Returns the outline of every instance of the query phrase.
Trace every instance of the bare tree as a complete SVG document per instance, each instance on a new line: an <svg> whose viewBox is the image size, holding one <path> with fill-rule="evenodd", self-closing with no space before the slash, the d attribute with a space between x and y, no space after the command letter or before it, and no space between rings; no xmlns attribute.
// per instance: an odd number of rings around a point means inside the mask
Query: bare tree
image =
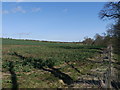
<svg viewBox="0 0 120 90"><path fill-rule="evenodd" d="M99 16L101 19L114 19L114 20L118 19L116 20L120 19L120 1L118 2L110 2L106 3L102 10L100 11Z"/></svg>
<svg viewBox="0 0 120 90"><path fill-rule="evenodd" d="M111 40L114 47L114 49L115 53L120 54L120 1L116 2L109 2L105 4L104 8L100 11L99 16L101 19L109 19L110 20L111 19L116 21L114 23L116 24L113 24L111 28L107 31L109 33L107 34L111 36L109 37L113 40Z"/></svg>
<svg viewBox="0 0 120 90"><path fill-rule="evenodd" d="M94 41L93 39L86 37L85 36L83 43L84 44L88 45L92 45Z"/></svg>

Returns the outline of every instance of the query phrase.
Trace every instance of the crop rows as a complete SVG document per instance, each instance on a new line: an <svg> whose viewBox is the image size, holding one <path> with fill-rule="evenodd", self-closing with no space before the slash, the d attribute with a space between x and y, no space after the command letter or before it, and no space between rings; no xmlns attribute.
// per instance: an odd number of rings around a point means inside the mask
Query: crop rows
<svg viewBox="0 0 120 90"><path fill-rule="evenodd" d="M9 40L3 40L3 62L2 67L3 65L3 71L6 75L6 73L9 75L5 76L3 74L4 79L3 82L3 86L9 85L7 86L10 87L11 87L11 81L7 81L10 80L10 76L8 73L10 72L11 64L13 68L12 68L18 77L20 76L22 76L18 79L19 83L23 82L22 80L27 74L28 73L32 73L33 71L37 72L37 78L42 71L40 73L39 70L49 71L51 72L52 73L56 74L56 72L60 72L58 73L65 75L61 72L71 73L67 75L70 75L74 81L75 80L76 80L78 76L79 75L87 73L91 68L99 66L97 64L89 63L87 61L88 58L92 58L93 56L98 54L98 53L102 50L100 49L105 47L95 46L88 46L86 45L84 46L80 44L62 43L51 43L47 42L30 41L20 40L12 40L13 44L6 42L7 41L11 42L11 40L7 39ZM50 75L49 77L46 75L45 75L40 78L53 78L57 81L52 80L52 81L48 79L49 80L44 80L51 83L53 81L55 82L51 84L45 84L48 85L47 87L60 87L58 86L65 87L58 83L59 80L56 80L55 77ZM41 87L45 87L43 84L45 82L41 82L39 83L35 81L34 82L35 78L31 83L26 81L27 84L36 83L35 87L39 87L37 84L43 85ZM28 86L22 84L19 86L23 87L27 87ZM62 77L57 74L59 77L63 79L63 77ZM78 72L75 71L77 71L76 67L78 68ZM74 66L74 70L69 68L73 68ZM60 71L57 71L58 67ZM51 71L50 71L52 69L55 72ZM34 45L35 42L37 44ZM51 69L50 70L48 70L48 69L47 68ZM33 77L31 76L29 77L31 77L30 79ZM80 69L81 71L81 72L79 71ZM25 74L24 75L24 76L21 75ZM33 75L35 74L30 74ZM56 82L57 84L54 83Z"/></svg>

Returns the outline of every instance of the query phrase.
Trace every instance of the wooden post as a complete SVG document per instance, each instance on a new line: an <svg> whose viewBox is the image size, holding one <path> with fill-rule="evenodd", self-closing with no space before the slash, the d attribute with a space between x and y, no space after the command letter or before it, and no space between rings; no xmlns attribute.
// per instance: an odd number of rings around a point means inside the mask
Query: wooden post
<svg viewBox="0 0 120 90"><path fill-rule="evenodd" d="M108 65L108 69L107 73L108 71L107 76L107 82L106 80L107 84L106 82L107 86L107 88L111 88L111 59L112 49L112 45L109 45L108 48L108 58L109 60Z"/></svg>

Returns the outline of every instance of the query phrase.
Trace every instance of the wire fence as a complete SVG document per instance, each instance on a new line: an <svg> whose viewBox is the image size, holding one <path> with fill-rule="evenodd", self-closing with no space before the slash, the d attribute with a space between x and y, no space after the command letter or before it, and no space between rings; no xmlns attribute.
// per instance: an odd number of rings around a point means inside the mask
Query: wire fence
<svg viewBox="0 0 120 90"><path fill-rule="evenodd" d="M120 89L120 85L119 78L120 80L119 75L119 70L118 70L114 68L115 62L113 58L113 52L112 54L113 50L113 49L112 45L109 45L106 50L103 51L103 56L104 54L103 58L105 58L103 61L107 61L107 67L105 72L103 73L102 78L100 81L101 81L101 86L104 88L109 88ZM105 56L106 57L108 58L106 60Z"/></svg>
<svg viewBox="0 0 120 90"><path fill-rule="evenodd" d="M101 64L101 67L97 66L99 67L92 69L94 70L89 72L91 73L83 75L79 80L78 84L79 83L83 82L82 83L83 87L88 88L89 88L89 85L91 85L91 87L96 88L94 87L99 88L104 88L108 89L106 88L118 89L116 90L120 89L120 71L115 68L114 67L115 63L116 63L113 57L113 49L112 45L110 45L105 49L103 50L99 57L96 57L96 61L93 63L97 63Z"/></svg>

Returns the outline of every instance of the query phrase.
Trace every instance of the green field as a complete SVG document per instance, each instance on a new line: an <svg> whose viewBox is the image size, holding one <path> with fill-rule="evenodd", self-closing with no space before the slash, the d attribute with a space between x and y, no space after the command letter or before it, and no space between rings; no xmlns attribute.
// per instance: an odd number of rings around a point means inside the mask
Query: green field
<svg viewBox="0 0 120 90"><path fill-rule="evenodd" d="M91 70L95 69L103 65L103 63L94 63L90 60L94 60L99 61L99 60L94 58L99 57L99 52L101 52L104 47L102 46L95 46L83 45L79 43L64 43L56 42L58 43L52 42L46 42L29 40L25 40L7 39L2 39L2 64L3 70L2 68L3 76L3 80L2 84L4 88L53 88L68 87L73 84L72 83L77 81L79 78L83 77L88 74L92 74L95 72L92 73ZM84 87L84 85L79 85L75 87ZM94 85L95 86L92 85L92 87L98 87Z"/></svg>

